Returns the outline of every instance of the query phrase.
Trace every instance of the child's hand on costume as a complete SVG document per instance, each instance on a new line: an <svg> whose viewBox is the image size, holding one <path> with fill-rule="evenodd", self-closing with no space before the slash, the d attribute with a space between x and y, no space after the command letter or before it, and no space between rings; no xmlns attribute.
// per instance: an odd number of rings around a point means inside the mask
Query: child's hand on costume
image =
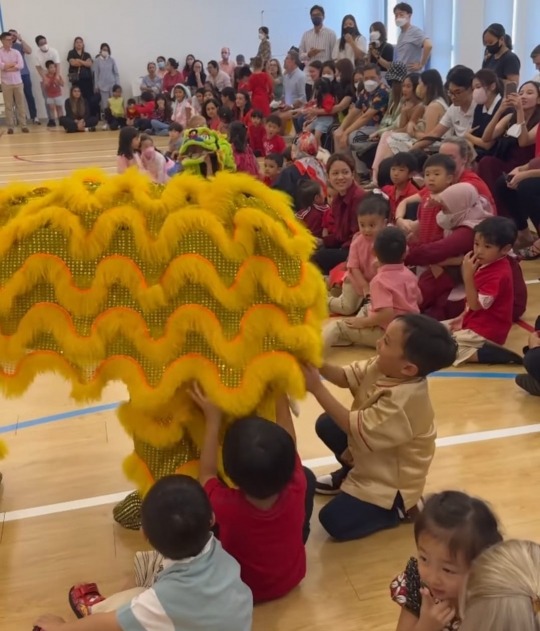
<svg viewBox="0 0 540 631"><path fill-rule="evenodd" d="M456 614L455 609L450 605L448 601L436 601L432 596L428 588L423 587L420 590L422 597L422 602L419 621L423 631L443 631L452 621Z"/></svg>
<svg viewBox="0 0 540 631"><path fill-rule="evenodd" d="M348 328L355 329L360 329L364 328L363 323L363 318L357 317L353 317L355 318L347 318L343 320L345 324Z"/></svg>
<svg viewBox="0 0 540 631"><path fill-rule="evenodd" d="M39 628L43 631L55 631L63 626L66 622L64 619L58 616L50 614L47 614L40 617L34 624L34 626Z"/></svg>
<svg viewBox="0 0 540 631"><path fill-rule="evenodd" d="M303 373L305 379L306 387L307 391L312 393L320 386L321 382L319 371L316 367L310 364L300 364L300 367Z"/></svg>
<svg viewBox="0 0 540 631"><path fill-rule="evenodd" d="M469 252L463 259L462 267L462 271L464 279L472 279L475 273L480 266L480 263L474 254L474 252Z"/></svg>
<svg viewBox="0 0 540 631"><path fill-rule="evenodd" d="M210 401L198 383L194 382L190 388L189 393L192 399L205 415L206 420L220 424L222 419L222 413L219 407Z"/></svg>

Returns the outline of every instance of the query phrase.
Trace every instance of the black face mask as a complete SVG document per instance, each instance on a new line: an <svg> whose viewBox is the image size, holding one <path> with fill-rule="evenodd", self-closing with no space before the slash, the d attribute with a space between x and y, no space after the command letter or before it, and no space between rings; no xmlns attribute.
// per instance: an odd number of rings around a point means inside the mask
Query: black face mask
<svg viewBox="0 0 540 631"><path fill-rule="evenodd" d="M321 25L323 21L323 18L319 16L315 16L311 18L312 20L313 25L316 26L316 27Z"/></svg>
<svg viewBox="0 0 540 631"><path fill-rule="evenodd" d="M345 27L347 28L343 29L343 33L344 35L348 34L352 35L355 33L355 29L352 27Z"/></svg>
<svg viewBox="0 0 540 631"><path fill-rule="evenodd" d="M486 47L487 52L491 55L494 55L501 51L502 46L500 43L497 43Z"/></svg>

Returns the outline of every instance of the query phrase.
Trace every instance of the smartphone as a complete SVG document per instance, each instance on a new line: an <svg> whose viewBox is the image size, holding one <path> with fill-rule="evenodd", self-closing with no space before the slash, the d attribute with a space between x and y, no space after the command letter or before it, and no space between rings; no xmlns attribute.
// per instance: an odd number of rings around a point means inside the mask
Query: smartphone
<svg viewBox="0 0 540 631"><path fill-rule="evenodd" d="M511 81L505 84L505 96L507 97L514 94L517 94L517 91L518 87L516 82Z"/></svg>

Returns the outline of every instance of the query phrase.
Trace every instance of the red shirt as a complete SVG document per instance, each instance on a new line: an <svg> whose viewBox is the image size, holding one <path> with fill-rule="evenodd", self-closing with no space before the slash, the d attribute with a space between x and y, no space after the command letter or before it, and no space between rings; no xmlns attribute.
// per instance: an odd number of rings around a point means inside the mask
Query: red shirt
<svg viewBox="0 0 540 631"><path fill-rule="evenodd" d="M238 561L241 567L241 578L253 592L254 601L259 602L277 599L286 595L302 581L306 573L306 555L303 540L303 528L305 517L305 497L307 485L301 462L297 455L296 467L291 481L282 492L274 505L268 510L261 510L249 502L241 491L228 488L216 478L209 480L204 487L213 509L219 529L219 538L225 550Z"/></svg>
<svg viewBox="0 0 540 631"><path fill-rule="evenodd" d="M249 143L251 148L253 152L259 152L261 156L264 156L264 143L266 136L266 130L263 124L256 126L252 124L249 128Z"/></svg>
<svg viewBox="0 0 540 631"><path fill-rule="evenodd" d="M438 241L444 237L444 231L437 223L436 218L438 213L442 211L442 205L433 205L430 203L431 193L428 189L423 189L417 193L421 198L421 202L419 206L417 216L420 230L418 242L423 244Z"/></svg>
<svg viewBox="0 0 540 631"><path fill-rule="evenodd" d="M144 116L149 119L153 119L155 115L155 104L152 100L144 103L140 105L135 105L137 112L138 116Z"/></svg>
<svg viewBox="0 0 540 631"><path fill-rule="evenodd" d="M332 115L332 111L335 105L335 97L330 94L328 94L323 97L322 105L322 109L324 109L327 115Z"/></svg>
<svg viewBox="0 0 540 631"><path fill-rule="evenodd" d="M512 269L507 257L503 257L490 264L480 267L474 275L474 281L478 294L479 301L482 307L475 311L468 309L465 314L462 329L469 329L474 332L492 342L501 345L505 343L512 325L514 296L513 277Z"/></svg>
<svg viewBox="0 0 540 631"><path fill-rule="evenodd" d="M359 205L366 193L360 186L353 182L350 188L344 196L336 195L333 200L330 216L323 227L327 228L333 224L333 231L324 239L326 247L349 247L352 241L353 236L358 232L357 210Z"/></svg>
<svg viewBox="0 0 540 631"><path fill-rule="evenodd" d="M295 213L296 218L303 222L310 232L317 238L322 238L323 224L325 215L330 212L330 207L326 204L321 206L314 204L312 206Z"/></svg>
<svg viewBox="0 0 540 631"><path fill-rule="evenodd" d="M422 189L419 189L410 179L399 196L398 194L396 185L387 185L382 188L382 191L388 196L391 209L390 223L394 223L397 208L400 203L409 197L419 194Z"/></svg>
<svg viewBox="0 0 540 631"><path fill-rule="evenodd" d="M474 186L478 190L479 195L487 199L490 203L493 209L494 215L497 215L497 207L493 196L488 186L484 180L479 177L476 173L469 169L465 169L459 178L459 183L468 183Z"/></svg>
<svg viewBox="0 0 540 631"><path fill-rule="evenodd" d="M184 79L183 73L179 71L173 76L168 70L162 78L162 92L168 94L169 96L175 85L183 83Z"/></svg>
<svg viewBox="0 0 540 631"><path fill-rule="evenodd" d="M270 139L265 136L264 145L264 156L267 156L271 154L283 154L287 148L285 141L281 135L276 135Z"/></svg>
<svg viewBox="0 0 540 631"><path fill-rule="evenodd" d="M264 117L269 116L271 112L270 108L271 96L272 98L274 88L273 83L269 76L266 72L257 72L250 75L247 85L247 89L251 94L252 108L261 111Z"/></svg>

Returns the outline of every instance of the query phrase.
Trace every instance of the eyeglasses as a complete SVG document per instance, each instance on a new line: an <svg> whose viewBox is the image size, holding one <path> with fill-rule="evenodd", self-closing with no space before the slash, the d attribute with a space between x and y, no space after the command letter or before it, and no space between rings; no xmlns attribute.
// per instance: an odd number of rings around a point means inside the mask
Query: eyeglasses
<svg viewBox="0 0 540 631"><path fill-rule="evenodd" d="M448 90L447 92L448 96L453 97L459 97L463 95L465 91L466 90L459 90L451 91L453 90Z"/></svg>

